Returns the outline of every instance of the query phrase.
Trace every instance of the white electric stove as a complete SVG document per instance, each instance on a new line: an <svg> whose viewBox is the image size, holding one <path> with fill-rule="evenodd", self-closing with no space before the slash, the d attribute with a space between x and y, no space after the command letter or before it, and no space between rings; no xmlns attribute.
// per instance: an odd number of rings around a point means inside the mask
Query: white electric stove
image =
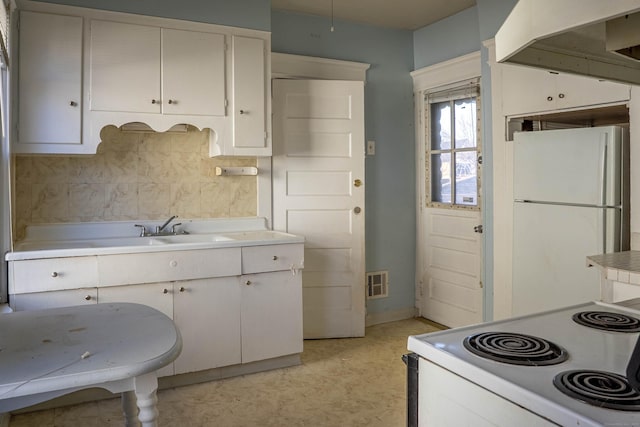
<svg viewBox="0 0 640 427"><path fill-rule="evenodd" d="M640 335L640 299L613 304L594 302L526 316L423 335L409 337L407 348L419 355L418 420L421 426L495 425L502 426L640 426L640 394L626 382L626 370L631 354Z"/></svg>

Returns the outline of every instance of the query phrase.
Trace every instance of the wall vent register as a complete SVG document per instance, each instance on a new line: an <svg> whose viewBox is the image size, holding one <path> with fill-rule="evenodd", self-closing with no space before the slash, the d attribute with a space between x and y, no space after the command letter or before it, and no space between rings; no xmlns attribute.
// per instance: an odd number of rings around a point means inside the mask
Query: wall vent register
<svg viewBox="0 0 640 427"><path fill-rule="evenodd" d="M376 272L369 272L366 274L367 286L367 298L372 299L386 297L388 296L388 271L378 271Z"/></svg>

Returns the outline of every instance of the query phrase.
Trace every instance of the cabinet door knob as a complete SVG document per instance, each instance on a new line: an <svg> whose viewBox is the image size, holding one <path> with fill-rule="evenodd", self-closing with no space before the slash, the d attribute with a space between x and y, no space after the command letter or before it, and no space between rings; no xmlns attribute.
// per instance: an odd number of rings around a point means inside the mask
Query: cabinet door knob
<svg viewBox="0 0 640 427"><path fill-rule="evenodd" d="M274 261L278 260L278 256L274 255L273 258Z"/></svg>
<svg viewBox="0 0 640 427"><path fill-rule="evenodd" d="M184 292L186 289L184 287L180 287L179 290L180 292Z"/></svg>
<svg viewBox="0 0 640 427"><path fill-rule="evenodd" d="M87 301L90 301L92 299L91 295L87 295L83 298Z"/></svg>
<svg viewBox="0 0 640 427"><path fill-rule="evenodd" d="M178 103L177 100L171 100L171 98L168 102L168 104L172 104L174 105Z"/></svg>
<svg viewBox="0 0 640 427"><path fill-rule="evenodd" d="M565 97L565 94L561 93L557 96L560 98L561 98L561 99Z"/></svg>
<svg viewBox="0 0 640 427"><path fill-rule="evenodd" d="M239 112L241 115L248 114L248 111L246 110L241 110L243 109L239 110Z"/></svg>
<svg viewBox="0 0 640 427"><path fill-rule="evenodd" d="M359 207L355 207L353 210L355 214L360 214L361 212L361 208Z"/></svg>
<svg viewBox="0 0 640 427"><path fill-rule="evenodd" d="M164 288L163 290L163 294L167 294L169 292L168 289Z"/></svg>
<svg viewBox="0 0 640 427"><path fill-rule="evenodd" d="M54 272L51 273L51 277L54 278L58 277L59 275L59 273L54 271Z"/></svg>
<svg viewBox="0 0 640 427"><path fill-rule="evenodd" d="M249 280L248 279L245 283L245 285L249 286L250 285L253 283Z"/></svg>
<svg viewBox="0 0 640 427"><path fill-rule="evenodd" d="M70 106L75 107L79 104L78 103L74 101L70 101Z"/></svg>
<svg viewBox="0 0 640 427"><path fill-rule="evenodd" d="M160 104L160 100L152 99L151 102L153 104Z"/></svg>
<svg viewBox="0 0 640 427"><path fill-rule="evenodd" d="M553 99L553 97L552 96L548 96L547 99L547 101L552 101Z"/></svg>

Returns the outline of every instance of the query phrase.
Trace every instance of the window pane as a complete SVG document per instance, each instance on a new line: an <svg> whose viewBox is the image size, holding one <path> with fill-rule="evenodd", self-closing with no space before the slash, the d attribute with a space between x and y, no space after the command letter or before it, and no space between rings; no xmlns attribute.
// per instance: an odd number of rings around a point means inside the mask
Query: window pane
<svg viewBox="0 0 640 427"><path fill-rule="evenodd" d="M431 149L434 150L451 149L451 107L449 102L442 102L431 104Z"/></svg>
<svg viewBox="0 0 640 427"><path fill-rule="evenodd" d="M431 154L431 202L451 203L451 153L443 153L439 154Z"/></svg>
<svg viewBox="0 0 640 427"><path fill-rule="evenodd" d="M468 151L466 152L457 152L455 155L455 163L456 167L455 174L455 184L456 204L477 206L477 151Z"/></svg>
<svg viewBox="0 0 640 427"><path fill-rule="evenodd" d="M455 126L455 148L468 148L476 146L476 133L477 129L476 112L476 102L475 98L465 98L454 102Z"/></svg>

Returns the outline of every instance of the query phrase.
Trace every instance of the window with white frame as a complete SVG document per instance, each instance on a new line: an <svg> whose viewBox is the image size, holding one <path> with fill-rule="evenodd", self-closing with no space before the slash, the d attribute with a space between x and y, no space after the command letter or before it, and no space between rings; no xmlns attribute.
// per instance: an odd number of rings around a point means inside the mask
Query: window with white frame
<svg viewBox="0 0 640 427"><path fill-rule="evenodd" d="M426 172L427 205L433 207L480 208L480 176L478 172L481 156L479 137L480 111L479 88L478 79L473 80L450 88L430 91L425 94L426 132Z"/></svg>

